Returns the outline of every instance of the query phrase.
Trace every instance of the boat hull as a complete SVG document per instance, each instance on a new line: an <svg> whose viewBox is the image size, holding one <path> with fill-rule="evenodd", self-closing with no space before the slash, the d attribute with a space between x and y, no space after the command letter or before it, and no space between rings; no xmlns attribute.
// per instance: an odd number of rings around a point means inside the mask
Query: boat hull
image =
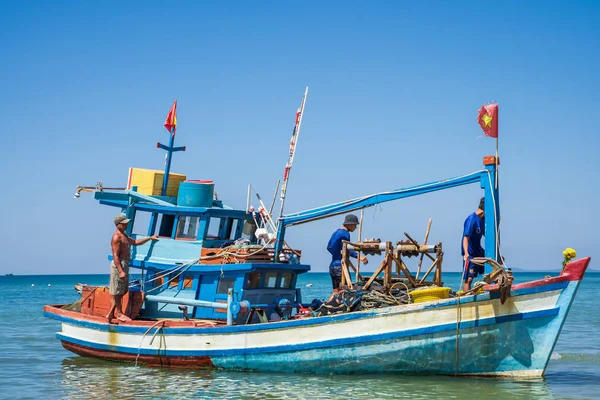
<svg viewBox="0 0 600 400"><path fill-rule="evenodd" d="M119 361L139 362L151 365L178 367L212 367L237 370L325 373L389 373L536 377L543 375L577 289L590 260L586 258L569 264L560 276L514 286L506 302L501 304L498 291L493 288L484 294L457 299L448 299L427 303L377 309L345 314L272 323L238 326L194 327L154 323L154 327L142 325L112 325L47 306L45 315L63 321L62 331L57 334L66 349L81 355Z"/></svg>

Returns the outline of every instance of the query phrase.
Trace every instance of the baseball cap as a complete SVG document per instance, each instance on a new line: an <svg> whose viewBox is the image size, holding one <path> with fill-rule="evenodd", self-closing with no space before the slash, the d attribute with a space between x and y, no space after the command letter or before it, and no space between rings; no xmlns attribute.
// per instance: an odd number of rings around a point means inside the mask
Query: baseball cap
<svg viewBox="0 0 600 400"><path fill-rule="evenodd" d="M115 225L122 224L126 224L130 222L130 218L129 220L124 214L118 214L114 219L114 223Z"/></svg>

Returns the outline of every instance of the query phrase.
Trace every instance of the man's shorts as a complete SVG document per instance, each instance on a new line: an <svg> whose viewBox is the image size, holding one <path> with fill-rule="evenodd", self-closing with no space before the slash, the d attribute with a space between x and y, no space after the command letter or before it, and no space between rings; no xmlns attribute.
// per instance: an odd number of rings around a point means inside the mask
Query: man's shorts
<svg viewBox="0 0 600 400"><path fill-rule="evenodd" d="M484 265L480 265L473 263L470 260L466 262L463 259L463 268L464 270L466 264L467 269L464 275L464 282L467 282L469 278L475 278L479 275L483 275L484 273Z"/></svg>
<svg viewBox="0 0 600 400"><path fill-rule="evenodd" d="M340 285L341 285L342 275L342 269L341 265L330 265L329 270L332 281L333 290L334 289L339 289Z"/></svg>
<svg viewBox="0 0 600 400"><path fill-rule="evenodd" d="M122 260L121 265L123 269L126 274L126 278L120 278L120 273L113 260L111 263L110 271L109 292L110 295L123 295L128 292L129 281L128 277L129 271L129 262Z"/></svg>

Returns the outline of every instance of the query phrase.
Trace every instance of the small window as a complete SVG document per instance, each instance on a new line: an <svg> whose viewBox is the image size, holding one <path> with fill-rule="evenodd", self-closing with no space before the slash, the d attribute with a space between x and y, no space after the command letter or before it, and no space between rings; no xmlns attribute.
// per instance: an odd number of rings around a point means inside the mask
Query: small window
<svg viewBox="0 0 600 400"><path fill-rule="evenodd" d="M174 223L175 215L169 215L159 214L159 219L157 225L159 228L158 232L158 236L163 237L172 237L172 232Z"/></svg>
<svg viewBox="0 0 600 400"><path fill-rule="evenodd" d="M172 276L170 277L168 286L171 287L177 287L179 283L179 278L178 274L172 274Z"/></svg>
<svg viewBox="0 0 600 400"><path fill-rule="evenodd" d="M199 217L185 216L181 216L180 215L176 234L176 238L181 239L196 239L199 225Z"/></svg>
<svg viewBox="0 0 600 400"><path fill-rule="evenodd" d="M193 284L193 277L191 276L185 276L184 279L182 287L182 289L191 289Z"/></svg>
<svg viewBox="0 0 600 400"><path fill-rule="evenodd" d="M265 275L265 287L270 288L274 288L276 287L277 279L277 272L266 272Z"/></svg>
<svg viewBox="0 0 600 400"><path fill-rule="evenodd" d="M294 272L283 272L281 276L281 285L280 283L281 288L283 288L288 289L292 287L293 273Z"/></svg>
<svg viewBox="0 0 600 400"><path fill-rule="evenodd" d="M210 217L209 225L206 239L219 239L219 234L221 223L221 218Z"/></svg>
<svg viewBox="0 0 600 400"><path fill-rule="evenodd" d="M148 232L149 223L150 221L151 213L147 212L142 212L138 210L135 213L132 230L132 234L146 236Z"/></svg>
<svg viewBox="0 0 600 400"><path fill-rule="evenodd" d="M260 283L261 273L257 271L253 271L255 272L251 272L247 275L247 279L246 288L249 289L255 289L260 287Z"/></svg>
<svg viewBox="0 0 600 400"><path fill-rule="evenodd" d="M237 219L233 219L230 226L230 231L228 236L229 240L233 240L238 239L234 236L236 236L237 227L239 222Z"/></svg>
<svg viewBox="0 0 600 400"><path fill-rule="evenodd" d="M235 282L235 278L219 278L218 286L217 289L217 293L220 294L227 294L229 288L233 288Z"/></svg>

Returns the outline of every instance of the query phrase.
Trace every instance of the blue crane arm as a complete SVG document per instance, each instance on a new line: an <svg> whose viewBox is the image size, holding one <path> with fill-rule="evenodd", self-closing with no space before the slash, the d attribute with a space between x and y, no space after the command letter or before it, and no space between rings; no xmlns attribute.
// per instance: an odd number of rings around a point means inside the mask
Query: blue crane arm
<svg viewBox="0 0 600 400"><path fill-rule="evenodd" d="M487 180L487 170L482 170L466 175L410 187L386 192L377 193L341 202L304 211L286 215L279 219L279 224L284 227L301 224L316 220L330 217L383 203L413 196L420 195L440 190L481 182L482 174L485 174Z"/></svg>
<svg viewBox="0 0 600 400"><path fill-rule="evenodd" d="M461 176L395 190L373 194L345 201L286 215L279 218L275 250L275 260L283 247L286 228L290 226L297 225L346 213L383 203L409 197L471 184L479 183L484 190L485 204L485 225L486 229L485 246L486 257L499 261L499 232L497 222L500 216L499 205L499 191L496 176L496 165L484 159L485 169Z"/></svg>

